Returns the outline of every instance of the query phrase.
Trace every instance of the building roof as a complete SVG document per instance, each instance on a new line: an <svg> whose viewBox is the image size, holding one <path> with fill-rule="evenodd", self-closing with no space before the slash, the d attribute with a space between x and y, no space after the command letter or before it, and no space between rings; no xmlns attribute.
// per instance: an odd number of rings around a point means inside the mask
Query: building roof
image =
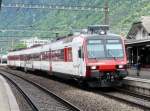
<svg viewBox="0 0 150 111"><path fill-rule="evenodd" d="M150 40L149 39L143 40L138 40L132 39L129 39L125 40L126 47L127 46L137 46L150 45Z"/></svg>
<svg viewBox="0 0 150 111"><path fill-rule="evenodd" d="M143 16L141 21L143 26L148 33L150 33L150 16Z"/></svg>
<svg viewBox="0 0 150 111"><path fill-rule="evenodd" d="M131 28L129 32L128 33L127 37L128 39L133 38L136 34L139 28L143 27L150 35L150 16L142 16L140 21L136 22L133 23Z"/></svg>
<svg viewBox="0 0 150 111"><path fill-rule="evenodd" d="M131 39L127 39L129 40L125 40L125 44L133 44L146 42L150 42L150 40L146 39L147 40L139 40Z"/></svg>

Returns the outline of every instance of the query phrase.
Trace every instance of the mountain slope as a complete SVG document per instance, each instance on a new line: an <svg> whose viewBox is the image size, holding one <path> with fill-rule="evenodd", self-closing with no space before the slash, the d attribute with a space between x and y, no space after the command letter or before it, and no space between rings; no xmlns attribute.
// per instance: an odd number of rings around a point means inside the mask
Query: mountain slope
<svg viewBox="0 0 150 111"><path fill-rule="evenodd" d="M71 11L55 10L51 10L29 9L17 9L3 8L0 15L0 22L1 20L0 28L11 29L19 29L40 30L45 30L45 32L36 31L32 31L28 32L29 31L21 32L6 32L0 33L0 35L9 35L32 36L30 35L37 36L55 36L56 31L57 32L61 34L59 35L63 35L68 34L70 30L84 28L92 24L103 24L104 18L104 12L100 11L99 12L81 11ZM150 15L150 5L149 0L109 0L109 4L110 10L109 8L110 20L110 26L112 31L119 34L121 32L127 33L133 22L138 20L141 16L146 16ZM38 4L48 4L67 5L71 5L90 6L94 6L102 8L104 5L104 1L106 0L35 0L7 0L3 1L4 4L13 3L17 3Z"/></svg>

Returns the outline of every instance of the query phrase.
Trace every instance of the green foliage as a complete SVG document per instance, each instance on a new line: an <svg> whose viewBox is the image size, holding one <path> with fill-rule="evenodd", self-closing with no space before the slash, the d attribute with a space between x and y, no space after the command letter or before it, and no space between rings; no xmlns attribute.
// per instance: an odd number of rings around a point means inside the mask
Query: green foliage
<svg viewBox="0 0 150 111"><path fill-rule="evenodd" d="M104 12L102 11L97 12L87 11L81 11L57 10L53 10L27 9L3 9L2 11L1 9L1 14L0 21L4 21L0 23L0 27L4 28L12 28L21 29L16 25L23 25L27 27L21 27L21 28L30 30L47 30L47 32L37 32L33 31L29 32L10 32L0 33L2 35L13 35L38 36L42 37L44 36L51 37L55 37L55 32L59 32L60 37L61 36L67 35L72 29L79 29L87 27L88 25L97 24L103 24L104 18ZM120 34L122 32L127 33L133 22L139 20L141 16L150 16L150 5L149 0L108 0L110 9L109 13L110 17L110 24L111 30L112 32ZM104 1L106 0L41 0L22 0L23 2L28 3L38 4L39 3L49 4L70 5L90 6L93 7L93 6L103 8L104 6ZM18 2L21 0L13 0L13 2L10 0L6 0L3 2L7 4L10 3ZM32 27L28 27L31 26L32 24Z"/></svg>
<svg viewBox="0 0 150 111"><path fill-rule="evenodd" d="M27 45L22 43L19 43L15 45L14 48L15 49L20 49L27 48Z"/></svg>

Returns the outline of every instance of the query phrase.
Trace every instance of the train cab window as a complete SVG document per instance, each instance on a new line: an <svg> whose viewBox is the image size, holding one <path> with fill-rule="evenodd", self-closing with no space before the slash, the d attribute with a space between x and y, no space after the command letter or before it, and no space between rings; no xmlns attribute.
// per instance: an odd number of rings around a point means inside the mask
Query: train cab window
<svg viewBox="0 0 150 111"><path fill-rule="evenodd" d="M117 57L122 58L124 56L122 42L121 44L121 40L107 40L106 45L107 57L116 57L119 58Z"/></svg>
<svg viewBox="0 0 150 111"><path fill-rule="evenodd" d="M105 54L103 40L97 39L95 40L88 40L87 48L88 56L89 59L94 59L101 58L105 58Z"/></svg>

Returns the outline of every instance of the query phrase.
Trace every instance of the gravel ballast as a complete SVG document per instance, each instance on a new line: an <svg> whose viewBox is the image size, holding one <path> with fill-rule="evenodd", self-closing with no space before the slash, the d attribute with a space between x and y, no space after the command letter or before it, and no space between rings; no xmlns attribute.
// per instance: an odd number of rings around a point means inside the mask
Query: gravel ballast
<svg viewBox="0 0 150 111"><path fill-rule="evenodd" d="M16 100L19 106L20 111L32 111L31 107L29 105L22 95L20 93L13 84L8 81L7 81L11 88L13 93L14 93L14 95L16 98Z"/></svg>
<svg viewBox="0 0 150 111"><path fill-rule="evenodd" d="M40 90L36 87L25 81L12 75L8 75L8 74L6 75L10 77L9 78L13 79L19 86L28 96L35 105L40 111L70 111L70 109L69 109L61 103L54 99L44 92Z"/></svg>
<svg viewBox="0 0 150 111"><path fill-rule="evenodd" d="M132 106L131 106L128 104L120 102L110 98L108 98L99 94L89 91L80 89L62 82L47 78L35 75L29 74L27 74L23 72L19 71L11 70L13 72L17 74L18 74L35 81L36 82L44 86L55 93L59 96L60 96L67 100L81 109L85 111L119 111L143 111L142 109Z"/></svg>

